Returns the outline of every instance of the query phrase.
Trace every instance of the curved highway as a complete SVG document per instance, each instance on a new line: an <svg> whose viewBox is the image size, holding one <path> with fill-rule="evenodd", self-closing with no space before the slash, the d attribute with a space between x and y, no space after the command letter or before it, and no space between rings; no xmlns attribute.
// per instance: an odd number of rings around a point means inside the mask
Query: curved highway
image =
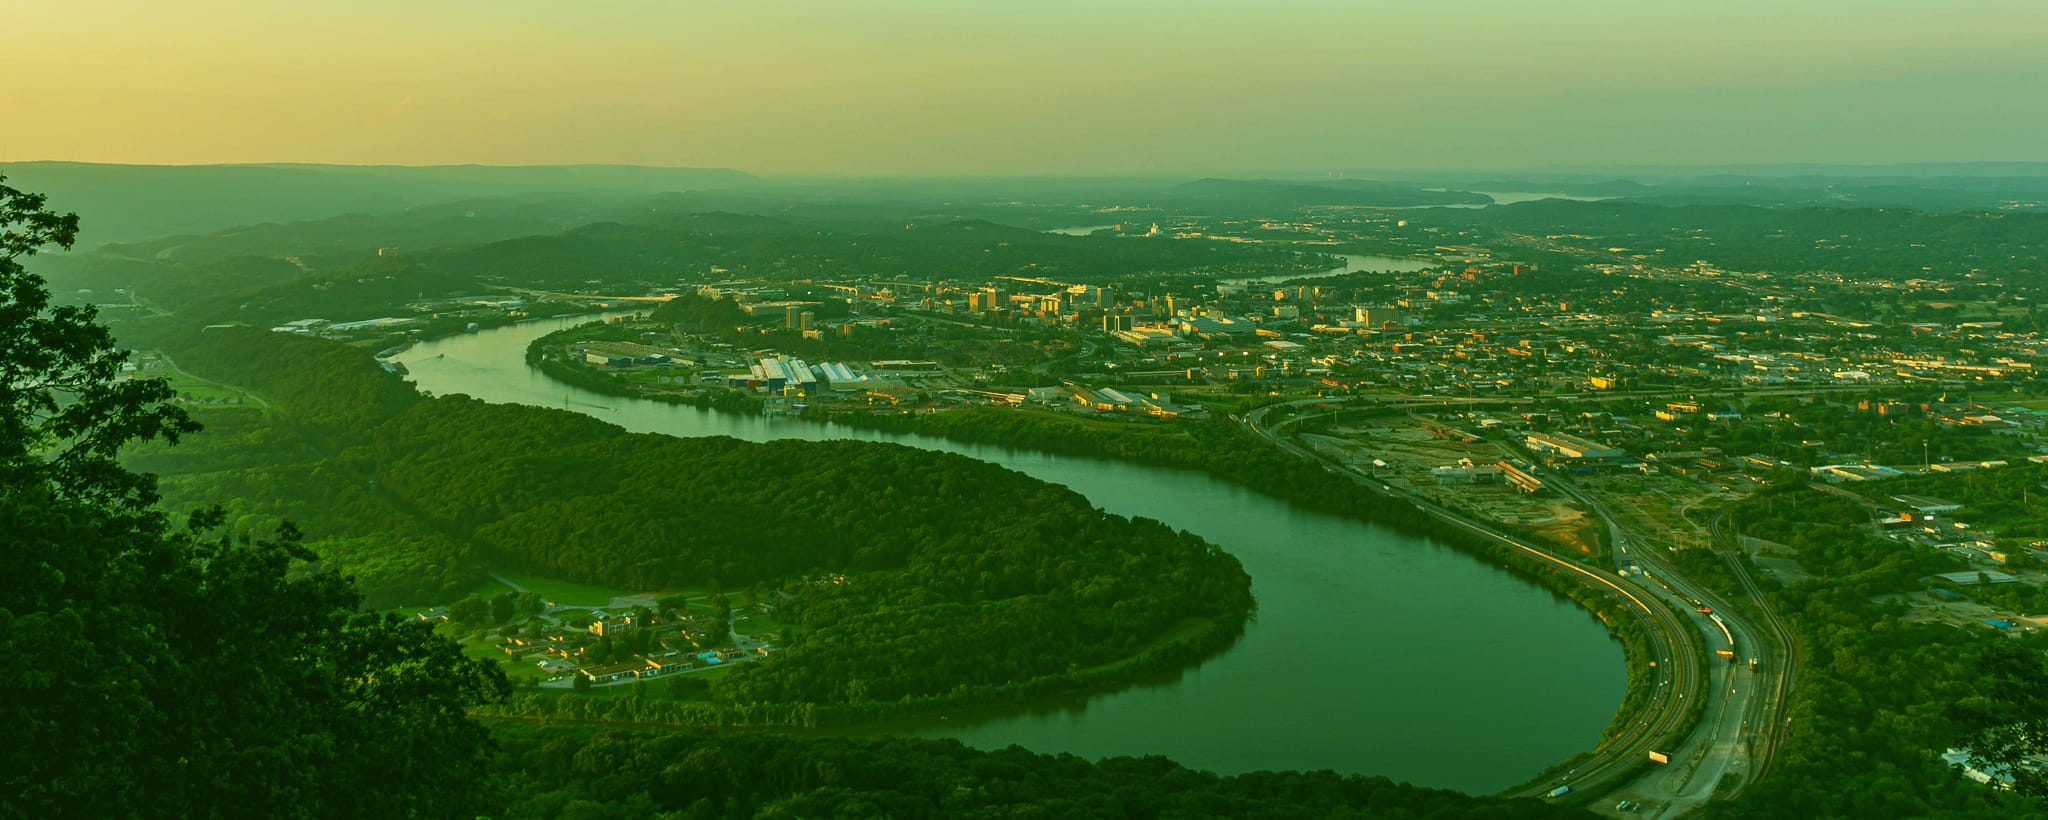
<svg viewBox="0 0 2048 820"><path fill-rule="evenodd" d="M1649 540L1624 525L1600 499L1554 474L1549 483L1584 504L1608 526L1618 552L1637 562L1637 579L1655 582L1642 588L1650 594L1662 595L1677 608L1699 608L1692 625L1706 645L1727 654L1728 661L1707 663L1704 677L1714 683L1696 707L1702 711L1695 730L1666 749L1672 764L1651 771L1614 796L1637 799L1656 816L1681 815L1718 796L1717 787L1726 774L1744 772L1743 784L1752 781L1756 772L1755 723L1766 699L1758 697L1757 674L1774 674L1775 664L1764 664L1752 672L1739 658L1754 657L1767 645L1748 619L1732 611L1719 596L1687 580L1664 560L1664 552L1650 545Z"/></svg>
<svg viewBox="0 0 2048 820"><path fill-rule="evenodd" d="M1725 508L1708 522L1720 556L1753 605L1761 629L1746 615L1730 608L1720 596L1684 578L1645 537L1633 532L1596 496L1574 486L1568 478L1553 472L1545 482L1587 506L1608 528L1618 554L1636 562L1638 571L1631 578L1647 596L1662 597L1680 613L1690 609L1700 614L1688 630L1681 621L1674 629L1697 637L1729 660L1725 663L1707 663L1704 649L1687 654L1701 665L1698 680L1714 681L1705 698L1687 704L1686 713L1700 715L1694 731L1659 739L1657 749L1667 754L1670 765L1650 770L1632 782L1604 784L1623 787L1606 796L1633 800L1656 816L1682 815L1713 799L1731 797L1767 774L1790 721L1785 715L1798 664L1797 642L1741 562L1740 553L1725 532ZM1725 792L1717 791L1722 780L1731 773L1742 775L1736 786ZM1589 788L1595 784L1582 777L1577 781Z"/></svg>
<svg viewBox="0 0 2048 820"><path fill-rule="evenodd" d="M1754 744L1752 773L1744 785L1762 778L1767 774L1789 725L1789 699L1795 683L1799 660L1798 642L1795 637L1758 586L1741 559L1742 553L1725 526L1727 510L1723 509L1715 514L1708 525L1725 562L1756 608L1766 629L1772 633L1773 640L1763 648L1758 677L1752 686L1768 680L1768 693L1759 703L1754 725L1762 728Z"/></svg>
<svg viewBox="0 0 2048 820"><path fill-rule="evenodd" d="M401 356L420 386L437 394L463 393L489 401L559 406L566 400L592 402L570 407L635 431L682 435L726 435L753 442L787 438L883 440L984 459L1071 488L1116 514L1153 518L1231 546L1254 579L1260 614L1226 655L1167 681L1089 697L1074 708L1006 710L982 719L919 722L899 730L994 748L1018 744L1042 751L1099 756L1161 754L1216 771L1335 768L1481 793L1498 792L1594 745L1621 700L1622 654L1576 605L1412 535L1294 508L1279 500L1207 474L939 439L841 428L785 418L729 415L584 393L527 367L523 356L531 340L576 320L561 319L483 331L416 346ZM1369 653L1353 640L1332 640L1329 624L1413 623L1372 641ZM1481 649L1446 654L1444 639ZM1400 658L1431 660L1417 669L1388 661ZM1434 606L1448 610L1418 622L1412 616ZM1609 620L1627 621L1621 605L1610 605ZM1503 698L1501 692L1546 693Z"/></svg>
<svg viewBox="0 0 2048 820"><path fill-rule="evenodd" d="M1690 628L1674 610L1614 574L1570 560L1497 531L1463 515L1423 499L1408 496L1349 467L1335 467L1309 451L1279 436L1266 419L1272 410L1332 404L1327 398L1268 405L1251 411L1241 421L1248 429L1289 453L1323 463L1326 468L1380 494L1404 500L1437 519L1566 570L1586 585L1629 602L1629 611L1636 613L1655 647L1656 693L1632 727L1602 744L1564 778L1526 786L1509 794L1513 796L1542 796L1560 786L1571 786L1575 792L1621 786L1656 751L1669 751L1691 733L1693 706L1700 702L1702 649L1698 630Z"/></svg>

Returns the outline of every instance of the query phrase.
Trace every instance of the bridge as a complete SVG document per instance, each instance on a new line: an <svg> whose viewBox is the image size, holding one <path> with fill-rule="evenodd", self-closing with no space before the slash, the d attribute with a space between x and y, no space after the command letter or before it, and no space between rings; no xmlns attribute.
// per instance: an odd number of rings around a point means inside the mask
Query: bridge
<svg viewBox="0 0 2048 820"><path fill-rule="evenodd" d="M663 304L678 297L674 294L667 294L656 296L621 296L582 294L555 292L508 286L499 286L499 289L524 295L534 298L577 301L631 302Z"/></svg>

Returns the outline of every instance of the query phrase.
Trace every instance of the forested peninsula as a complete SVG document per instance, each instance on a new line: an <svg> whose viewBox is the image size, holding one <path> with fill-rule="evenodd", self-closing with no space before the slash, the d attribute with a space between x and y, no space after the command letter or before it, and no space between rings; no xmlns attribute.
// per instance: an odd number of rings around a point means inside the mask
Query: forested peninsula
<svg viewBox="0 0 2048 820"><path fill-rule="evenodd" d="M0 567L0 674L13 696L0 701L0 816L533 817L968 816L1565 817L1584 813L1531 800L1506 801L1327 773L1259 773L1219 779L1157 758L1104 760L967 749L956 742L680 732L630 735L559 725L479 724L473 711L505 700L506 677L421 621L367 610L353 580L334 569L397 553L387 582L413 568L466 567L428 583L461 584L461 572L518 554L512 537L475 538L462 527L495 506L591 496L618 488L572 468L592 453L675 474L689 467L659 458L765 452L717 439L694 451L543 412L486 415L464 397L423 398L353 348L243 328L215 328L160 343L189 369L256 392L256 407L204 408L207 433L177 404L166 379L122 377L123 354L90 309L52 307L42 281L14 261L47 245L70 247L78 219L44 211L41 196L0 188L0 366L18 377L0 385L0 522L10 537ZM791 644L817 653L744 691L798 694L835 654L834 627L860 624L871 655L914 651L915 628L958 628L999 607L1017 607L1027 627L1114 645L1155 606L1231 635L1251 605L1237 562L1194 537L1092 511L1073 494L973 461L876 445L828 452L870 469L897 458L931 482L985 482L951 511L1006 530L1002 539L966 536L949 518L923 523L896 557L839 543L821 559L874 564L846 587L868 597L803 594L810 637ZM394 462L382 448L435 424L457 437L445 458L508 466L479 492L439 486L427 513L389 485L430 480L436 462L422 454ZM748 512L808 501L802 494L761 499L683 478L660 478L678 506L733 504ZM644 563L650 554L577 533L593 578ZM307 537L277 516L310 514L356 535ZM983 657L996 674L1033 674L1017 657ZM184 500L164 497L139 463L163 470ZM1008 488L1037 505L975 506ZM202 496L231 506L172 518ZM1098 609L1081 623L1045 600ZM823 494L825 484L785 477L780 485ZM909 691L933 682L912 677L876 683ZM1096 574L1117 561L1132 586ZM1003 653L1004 646L954 644L953 650ZM719 556L736 546L708 538L703 549ZM355 552L318 551L350 540Z"/></svg>
<svg viewBox="0 0 2048 820"><path fill-rule="evenodd" d="M172 343L184 368L267 396L274 421L241 416L217 445L201 435L179 448L142 447L132 463L161 472L171 504L226 503L238 525L257 529L288 517L315 533L308 547L362 580L368 593L385 603L458 593L486 566L648 590L765 583L782 589L781 618L793 627L778 658L738 670L719 682L711 704L648 718L683 723L736 721L729 707L769 704L816 707L747 711L742 722L803 723L1053 694L1113 684L1138 672L1172 668L1227 646L1252 609L1248 578L1233 556L1198 538L1152 521L1104 514L1072 491L966 457L864 442L745 442L638 434L570 412L420 395L361 351L332 342L231 326L189 334ZM802 583L799 578L843 573L840 584Z"/></svg>
<svg viewBox="0 0 2048 820"><path fill-rule="evenodd" d="M1288 457L1226 417L1173 423L1098 417L1016 408L966 406L935 413L882 410L831 411L813 407L807 414L814 421L865 429L1095 458L1108 458L1159 467L1195 470L1307 509L1396 528L1470 552L1570 598L1599 617L1632 658L1653 657L1648 634L1624 601L1589 588L1554 565L1437 519L1406 500L1343 479L1318 462ZM739 391L712 388L689 400L677 393L646 390L614 374L551 354L570 340L593 334L617 335L594 322L560 330L533 340L524 355L528 366L572 386L621 397L692 404L703 409L742 414L760 413L760 402ZM743 315L731 301L682 297L663 304L650 318L693 329L728 327ZM1630 664L1629 688L1602 739L1631 726L1651 697L1655 683L1646 665ZM1527 540L1542 542L1540 535L1519 533Z"/></svg>

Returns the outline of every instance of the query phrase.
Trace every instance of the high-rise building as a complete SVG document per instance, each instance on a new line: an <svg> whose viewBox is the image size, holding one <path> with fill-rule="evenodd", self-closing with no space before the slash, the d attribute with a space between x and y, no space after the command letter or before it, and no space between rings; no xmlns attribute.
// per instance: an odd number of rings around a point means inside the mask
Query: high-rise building
<svg viewBox="0 0 2048 820"><path fill-rule="evenodd" d="M1393 306L1360 306L1355 309L1355 321L1374 327L1382 327L1390 324L1395 325L1401 324L1403 320L1403 312L1400 308Z"/></svg>

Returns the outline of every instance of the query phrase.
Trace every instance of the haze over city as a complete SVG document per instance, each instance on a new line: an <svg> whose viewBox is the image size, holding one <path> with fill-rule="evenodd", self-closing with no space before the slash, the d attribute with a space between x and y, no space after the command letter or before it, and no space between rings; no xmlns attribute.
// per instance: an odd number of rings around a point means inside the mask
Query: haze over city
<svg viewBox="0 0 2048 820"><path fill-rule="evenodd" d="M2048 6L2027 0L1687 3L1285 0L1271 3L886 0L882 2L363 2L287 4L242 0L191 2L11 0L0 70L20 79L0 91L0 161L59 160L129 163L555 164L600 163L729 167L780 175L1208 173L1350 169L1506 169L1623 164L2042 160L2048 108L2028 103L2029 90L2048 86Z"/></svg>
<svg viewBox="0 0 2048 820"><path fill-rule="evenodd" d="M625 820L880 817L1667 819L2048 818L2048 477L2048 82L2048 0L1623 2L1606 0L723 0L0 1L0 463L0 818L377 817Z"/></svg>

